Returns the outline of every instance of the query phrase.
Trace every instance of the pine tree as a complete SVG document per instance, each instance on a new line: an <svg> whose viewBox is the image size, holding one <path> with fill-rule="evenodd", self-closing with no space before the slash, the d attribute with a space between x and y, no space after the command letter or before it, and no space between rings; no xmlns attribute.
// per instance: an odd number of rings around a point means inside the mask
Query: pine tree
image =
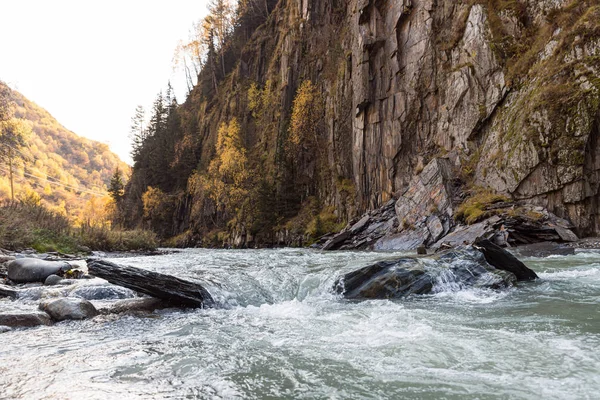
<svg viewBox="0 0 600 400"><path fill-rule="evenodd" d="M130 131L130 138L132 142L132 150L131 155L135 162L139 158L141 149L143 145L146 138L147 134L145 127L145 112L144 108L140 104L136 108L134 116L132 118L132 123Z"/></svg>
<svg viewBox="0 0 600 400"><path fill-rule="evenodd" d="M121 203L123 199L124 193L124 187L125 187L120 169L117 167L110 181L110 184L108 190L109 194L114 201L118 208Z"/></svg>

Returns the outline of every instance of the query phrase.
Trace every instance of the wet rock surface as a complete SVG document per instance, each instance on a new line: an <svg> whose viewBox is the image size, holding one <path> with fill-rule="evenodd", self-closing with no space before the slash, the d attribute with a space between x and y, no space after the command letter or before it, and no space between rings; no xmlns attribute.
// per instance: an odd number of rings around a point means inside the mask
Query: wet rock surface
<svg viewBox="0 0 600 400"><path fill-rule="evenodd" d="M48 261L36 258L20 258L9 262L7 265L7 274L9 279L17 283L36 282L43 282L51 275L64 271L70 270L72 267L67 262L61 261Z"/></svg>
<svg viewBox="0 0 600 400"><path fill-rule="evenodd" d="M88 268L91 274L106 280L114 284L145 294L158 298L163 299L183 307L210 307L214 305L214 301L210 294L203 286L198 283L188 281L171 276L129 266L119 265L103 260L90 259L88 262Z"/></svg>
<svg viewBox="0 0 600 400"><path fill-rule="evenodd" d="M112 314L131 313L135 314L140 313L150 313L156 310L173 307L169 302L164 300L150 297L142 298L120 300L112 303L108 306L104 307L99 310L102 314Z"/></svg>
<svg viewBox="0 0 600 400"><path fill-rule="evenodd" d="M32 327L42 325L51 325L52 322L49 315L44 312L35 312L4 313L0 313L0 326L17 327Z"/></svg>
<svg viewBox="0 0 600 400"><path fill-rule="evenodd" d="M460 247L431 256L415 258L407 257L391 261L383 261L347 274L340 278L334 286L336 291L349 299L396 299L418 294L428 294L443 290L458 290L470 287L478 288L501 289L514 286L518 280L531 280L538 276L508 252L487 241L479 241L476 245Z"/></svg>
<svg viewBox="0 0 600 400"><path fill-rule="evenodd" d="M52 319L56 321L71 320L78 320L92 318L98 314L98 312L92 303L84 299L78 298L62 298L58 299L41 302L39 306L40 310L44 311L49 314Z"/></svg>

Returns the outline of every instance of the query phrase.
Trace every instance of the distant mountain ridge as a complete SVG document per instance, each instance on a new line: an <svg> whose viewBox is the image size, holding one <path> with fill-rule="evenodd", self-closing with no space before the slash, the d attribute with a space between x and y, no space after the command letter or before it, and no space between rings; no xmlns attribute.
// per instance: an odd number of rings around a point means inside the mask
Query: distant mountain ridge
<svg viewBox="0 0 600 400"><path fill-rule="evenodd" d="M60 212L76 218L85 219L84 213L100 212L107 194L106 190L113 172L118 168L125 174L129 174L129 167L103 143L79 136L61 125L50 113L27 98L17 91L10 89L9 93L15 105L14 117L25 120L30 125L32 133L27 139L26 146L19 150L17 165L15 169L15 196L21 198L35 193L40 196L43 203ZM0 177L0 199L10 199L10 187L6 174Z"/></svg>

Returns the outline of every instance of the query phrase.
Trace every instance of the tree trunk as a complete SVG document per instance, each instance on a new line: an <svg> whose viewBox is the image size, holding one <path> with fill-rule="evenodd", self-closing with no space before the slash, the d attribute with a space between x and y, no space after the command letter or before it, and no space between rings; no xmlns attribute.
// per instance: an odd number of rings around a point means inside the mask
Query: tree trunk
<svg viewBox="0 0 600 400"><path fill-rule="evenodd" d="M171 276L129 266L122 266L103 260L88 260L88 269L90 274L106 280L113 284L125 287L151 296L169 301L172 304L187 307L214 307L214 301L208 291L198 283L187 281Z"/></svg>

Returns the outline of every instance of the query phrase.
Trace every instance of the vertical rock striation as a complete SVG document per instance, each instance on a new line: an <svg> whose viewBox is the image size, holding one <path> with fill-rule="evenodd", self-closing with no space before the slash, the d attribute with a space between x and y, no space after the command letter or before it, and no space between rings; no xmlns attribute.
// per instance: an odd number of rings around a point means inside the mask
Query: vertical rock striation
<svg viewBox="0 0 600 400"><path fill-rule="evenodd" d="M600 8L595 1L546 0L541 1L367 0L281 0L245 46L235 68L219 86L218 96L207 100L196 87L184 107L196 112L195 131L199 168L202 173L207 168L213 153L219 124L235 117L240 121L250 155L261 152L266 176L280 174L278 149L285 147L290 113L296 91L303 81L310 79L324 96L323 142L296 167L307 172L312 185L306 192L336 210L339 219L348 221L398 198L397 224L418 224L424 217L430 242L438 239L451 229L456 200L451 187L459 177L463 184L487 188L515 200L542 207L572 222L579 234L600 234L598 199L600 184ZM443 159L444 183L440 182L440 198L422 203L419 191L411 192L426 175L425 167L436 158ZM270 105L260 115L248 105L247 88L254 82ZM208 218L215 210L205 206L194 218ZM352 182L352 190L339 183Z"/></svg>

